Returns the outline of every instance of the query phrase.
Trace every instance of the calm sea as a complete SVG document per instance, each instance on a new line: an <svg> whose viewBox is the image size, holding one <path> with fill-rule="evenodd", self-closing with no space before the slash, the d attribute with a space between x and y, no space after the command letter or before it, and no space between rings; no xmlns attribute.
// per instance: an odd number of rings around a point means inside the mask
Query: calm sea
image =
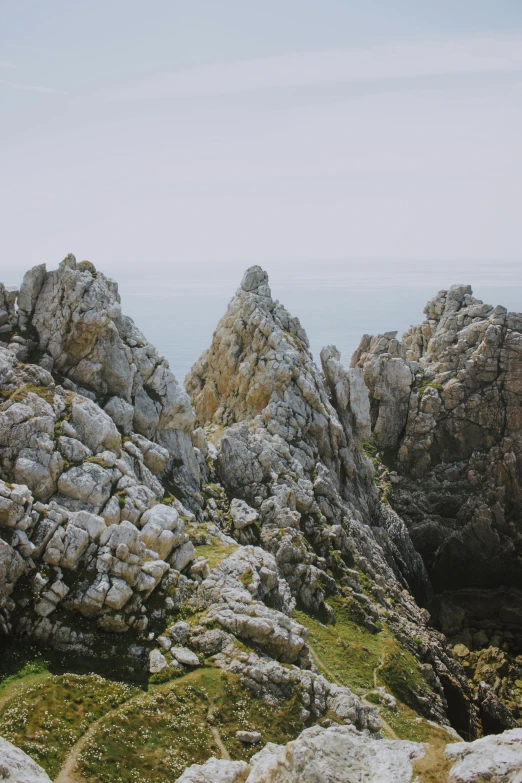
<svg viewBox="0 0 522 783"><path fill-rule="evenodd" d="M317 360L322 347L334 343L341 352L343 363L347 365L363 334L397 330L400 334L411 325L422 322L424 304L441 289L456 283L471 284L475 296L491 304L502 304L510 310L522 311L522 259L510 261L459 261L449 262L359 261L279 265L266 264L273 296L285 305L292 315L297 315L307 332L313 353ZM237 266L167 266L160 270L146 265L140 270L99 267L102 271L118 280L124 311L131 316L144 334L167 358L176 377L181 381L205 348L209 346L215 328L239 284L244 270ZM19 284L23 270L16 272L12 268L3 270L0 279L7 284Z"/></svg>

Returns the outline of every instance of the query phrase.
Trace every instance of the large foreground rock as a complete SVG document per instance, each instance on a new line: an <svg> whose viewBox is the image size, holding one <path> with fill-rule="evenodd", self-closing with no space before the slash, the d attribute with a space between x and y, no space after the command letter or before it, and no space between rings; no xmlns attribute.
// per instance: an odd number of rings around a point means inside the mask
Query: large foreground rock
<svg viewBox="0 0 522 783"><path fill-rule="evenodd" d="M51 783L50 779L43 769L21 750L0 737L0 780L10 783Z"/></svg>
<svg viewBox="0 0 522 783"><path fill-rule="evenodd" d="M424 760L427 746L419 743L399 740L374 740L350 727L333 726L327 729L316 726L306 730L295 740L282 747L269 742L248 764L211 759L205 765L195 765L186 770L176 783L211 783L216 780L225 783L392 783L411 783L415 762ZM442 751L427 760L423 769L431 775L426 779L463 783L517 783L522 779L522 728L494 737L490 737L470 743L458 743L447 746L445 763ZM449 762L450 768L446 776L446 769Z"/></svg>
<svg viewBox="0 0 522 783"><path fill-rule="evenodd" d="M513 729L502 734L483 738L471 743L458 743L447 747L446 755L452 764L450 775L450 782L455 783L482 783L486 781L493 783L518 783L522 778L522 729Z"/></svg>

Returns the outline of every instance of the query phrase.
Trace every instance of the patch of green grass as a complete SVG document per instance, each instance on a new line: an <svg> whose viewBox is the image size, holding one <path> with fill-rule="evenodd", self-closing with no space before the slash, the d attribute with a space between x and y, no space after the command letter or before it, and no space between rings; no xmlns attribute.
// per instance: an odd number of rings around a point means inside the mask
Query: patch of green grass
<svg viewBox="0 0 522 783"><path fill-rule="evenodd" d="M376 445L372 439L367 439L363 444L362 448L363 454L373 460L377 457L378 449Z"/></svg>
<svg viewBox="0 0 522 783"><path fill-rule="evenodd" d="M218 539L214 539L212 543L208 545L204 545L196 546L196 552L198 557L203 557L207 559L210 569L214 568L221 562L237 550L238 545L232 544L223 544Z"/></svg>
<svg viewBox="0 0 522 783"><path fill-rule="evenodd" d="M394 730L400 739L413 741L421 743L429 743L437 746L446 745L447 743L457 741L442 727L433 725L423 718L417 715L417 713L406 705L399 703L397 713L384 706L380 705L380 711L383 717L390 725Z"/></svg>
<svg viewBox="0 0 522 783"><path fill-rule="evenodd" d="M232 759L248 759L260 747L244 746L234 736L238 729L261 731L263 742L287 742L304 728L299 716L300 702L297 692L276 707L268 705L241 686L238 677L214 668L202 668L174 682L161 686L123 706L116 716L100 724L80 757L80 770L85 777L101 783L172 783L191 763L201 763L213 755L221 757L212 729L217 730Z"/></svg>
<svg viewBox="0 0 522 783"><path fill-rule="evenodd" d="M359 581L364 593L368 595L372 595L373 593L374 583L370 577L364 572L358 568L357 569L359 576Z"/></svg>
<svg viewBox="0 0 522 783"><path fill-rule="evenodd" d="M34 385L36 384L28 383L19 388L10 395L10 400L17 402L23 401L28 394L33 393L40 397L50 404L52 405L54 401L55 392L53 388Z"/></svg>
<svg viewBox="0 0 522 783"><path fill-rule="evenodd" d="M442 385L438 383L434 383L426 374L426 370L422 369L416 373L412 387L412 391L417 392L421 398L425 394L426 390L431 387L439 391L443 389Z"/></svg>
<svg viewBox="0 0 522 783"><path fill-rule="evenodd" d="M393 695L404 703L414 708L416 704L415 694L420 692L426 688L425 684L415 659L409 651L403 649L395 642L389 643L383 657L383 664L379 671L379 678L386 685Z"/></svg>
<svg viewBox="0 0 522 783"><path fill-rule="evenodd" d="M385 634L373 634L355 622L349 602L345 599L335 596L328 601L335 610L336 620L335 625L325 625L318 620L300 611L295 611L294 616L301 623L310 629L309 642L316 659L316 663L330 681L334 677L342 684L358 692L374 688L373 671L379 664L385 641Z"/></svg>
<svg viewBox="0 0 522 783"><path fill-rule="evenodd" d="M85 732L90 724L138 692L137 688L107 680L98 675L80 675L71 673L50 677L29 687L6 702L0 712L0 735L22 749L43 767L51 778L55 777L62 765L69 750Z"/></svg>
<svg viewBox="0 0 522 783"><path fill-rule="evenodd" d="M182 621L186 622L192 626L196 626L200 624L202 618L206 615L207 611L206 609L202 610L195 606L185 603L173 610L173 613L168 615L165 619L164 624L164 628L167 628L176 623ZM167 596L169 593L170 587L167 590Z"/></svg>
<svg viewBox="0 0 522 783"><path fill-rule="evenodd" d="M441 384L432 382L433 381L426 380L419 385L416 390L421 398L425 393L428 388L432 388L438 390L436 391L440 391L444 388Z"/></svg>
<svg viewBox="0 0 522 783"><path fill-rule="evenodd" d="M251 568L249 567L241 574L240 579L241 582L246 588L252 583L253 579L253 572Z"/></svg>
<svg viewBox="0 0 522 783"><path fill-rule="evenodd" d="M47 673L49 671L50 661L36 648L28 646L25 649L9 647L2 650L0 669L0 699L4 698L13 684L24 679L38 675Z"/></svg>
<svg viewBox="0 0 522 783"><path fill-rule="evenodd" d="M90 456L92 457L87 457L83 462L96 464L102 467L106 467L106 463L104 459L98 456Z"/></svg>
<svg viewBox="0 0 522 783"><path fill-rule="evenodd" d="M358 623L349 601L339 596L335 596L328 600L335 612L336 625L325 625L315 618L297 610L294 614L297 620L310 629L309 642L315 663L326 677L350 688L356 693L364 694L376 686L384 686L403 704L405 709L416 710L418 706L417 694L428 693L428 687L412 654L401 647L389 629L385 627L377 633L372 633ZM373 701L371 694L367 698Z"/></svg>

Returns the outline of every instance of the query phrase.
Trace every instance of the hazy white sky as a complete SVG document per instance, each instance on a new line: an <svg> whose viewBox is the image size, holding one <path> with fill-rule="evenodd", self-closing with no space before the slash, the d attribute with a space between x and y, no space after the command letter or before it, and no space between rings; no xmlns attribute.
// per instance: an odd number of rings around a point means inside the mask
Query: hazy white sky
<svg viewBox="0 0 522 783"><path fill-rule="evenodd" d="M23 268L45 261L52 266L69 251L102 267L143 264L171 266L189 262L273 263L354 258L475 258L522 257L522 2L515 0L183 0L0 0L0 247L2 264Z"/></svg>

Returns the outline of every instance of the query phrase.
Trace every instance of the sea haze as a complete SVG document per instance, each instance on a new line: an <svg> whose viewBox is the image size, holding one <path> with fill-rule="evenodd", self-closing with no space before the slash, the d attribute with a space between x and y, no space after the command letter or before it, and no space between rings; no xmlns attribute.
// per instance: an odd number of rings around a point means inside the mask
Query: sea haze
<svg viewBox="0 0 522 783"><path fill-rule="evenodd" d="M341 353L343 363L347 366L363 335L397 330L400 334L410 326L424 320L423 309L427 301L441 289L456 283L471 284L475 296L493 305L502 304L510 310L522 311L522 261L471 261L442 262L436 260L429 262L360 261L282 265L266 265L273 297L283 303L291 314L299 318L307 333L316 362L324 345L335 344ZM119 276L123 310L131 315L150 341L166 356L178 380L182 381L194 363L210 344L214 330L241 280L244 269L237 267L177 267L169 269L135 273L130 270Z"/></svg>
<svg viewBox="0 0 522 783"><path fill-rule="evenodd" d="M456 283L471 284L475 296L490 304L501 304L511 310L522 312L522 260L434 261L355 260L343 262L324 262L262 265L268 270L273 297L283 303L293 316L297 316L306 330L317 363L321 347L334 343L341 353L343 364L348 365L362 335L397 330L399 335L411 325L422 322L425 303L441 289ZM240 283L245 267L234 265L191 266L145 263L139 268L125 268L110 263L98 263L92 259L100 270L118 281L123 310L135 320L137 326L168 360L180 383L200 355L210 344L215 327ZM6 285L19 285L25 269L4 268L0 278Z"/></svg>

